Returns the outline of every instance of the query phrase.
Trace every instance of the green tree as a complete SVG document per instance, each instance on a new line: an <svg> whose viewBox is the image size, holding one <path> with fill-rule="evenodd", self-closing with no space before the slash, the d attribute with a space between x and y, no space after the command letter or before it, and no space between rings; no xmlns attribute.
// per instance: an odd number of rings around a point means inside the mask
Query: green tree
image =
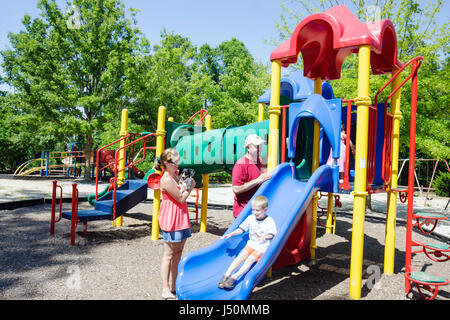
<svg viewBox="0 0 450 320"><path fill-rule="evenodd" d="M257 100L259 96L267 90L270 84L270 77L268 71L268 66L256 62L248 50L242 42L234 38L232 40L223 42L216 48L212 50L214 58L209 60L204 66L211 77L219 79L214 91L208 96L211 105L210 109L215 115L214 122L214 126L221 127L225 127L231 124L242 125L255 122L257 111Z"/></svg>
<svg viewBox="0 0 450 320"><path fill-rule="evenodd" d="M182 122L187 121L189 116L204 107L206 92L212 81L209 76L201 72L201 67L197 60L197 49L188 38L162 29L160 43L153 46L150 54L142 58L141 62L138 66L138 72L134 72L134 77L130 77L126 85L130 84L134 99L130 103L131 116L135 122L141 126L143 130L151 131L156 130L158 106L163 106L167 107L167 116L173 116L175 121Z"/></svg>
<svg viewBox="0 0 450 320"><path fill-rule="evenodd" d="M139 62L140 54L148 49L148 43L136 27L135 11L131 10L132 22L125 17L124 4L119 0L75 0L66 4L71 10L64 11L52 0L39 0L38 5L42 16L33 20L28 14L23 19L24 30L16 34L8 34L12 49L0 52L3 58L2 66L6 74L4 81L14 89L15 99L20 102L14 106L22 112L33 116L38 123L51 124L50 135L52 131L69 136L77 135L84 138L85 152L90 154L94 146L93 135L96 130L100 132L111 114L118 115L131 99L128 86L124 86L126 78L136 71L135 65Z"/></svg>
<svg viewBox="0 0 450 320"><path fill-rule="evenodd" d="M0 132L0 151L1 157L0 166L0 170L14 171L19 165L28 160L40 158L42 150L54 150L53 147L59 143L63 138L61 133L53 126L47 122L42 122L35 114L24 112L15 106L20 102L16 95L8 94L0 99L0 126L2 129Z"/></svg>
<svg viewBox="0 0 450 320"><path fill-rule="evenodd" d="M405 0L397 2L382 0L377 2L369 1L346 1L338 4L344 4L362 21L371 21L381 19L390 19L395 26L398 45L398 57L404 63L416 56L424 56L424 62L419 72L418 108L416 141L418 155L439 159L450 159L450 118L448 110L449 103L448 96L450 83L448 74L449 32L448 23L440 26L436 23L443 1L424 2L415 0ZM289 38L300 21L313 13L325 11L336 5L336 1L324 0L317 2L302 0L291 0L290 4L282 3L283 12L279 22L275 25L279 32L278 39L270 39L269 42L277 45ZM344 62L342 69L341 79L331 82L336 97L351 98L356 97L357 79L357 64L356 55L350 55ZM410 110L409 106L411 87L410 81L402 89L402 107L403 119L401 123L401 157L408 157L409 141ZM390 75L370 76L371 90L372 99L380 87L389 79ZM297 69L302 68L302 62L300 58L298 63L291 68ZM387 94L382 94L380 102L385 100Z"/></svg>

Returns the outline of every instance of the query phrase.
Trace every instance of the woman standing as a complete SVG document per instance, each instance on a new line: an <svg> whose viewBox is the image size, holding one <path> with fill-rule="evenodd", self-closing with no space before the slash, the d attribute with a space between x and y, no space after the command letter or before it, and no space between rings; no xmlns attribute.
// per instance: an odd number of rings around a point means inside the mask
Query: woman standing
<svg viewBox="0 0 450 320"><path fill-rule="evenodd" d="M180 161L179 153L174 149L166 149L155 164L155 168L164 172L160 182L162 198L158 218L164 241L164 251L161 266L161 275L163 284L162 297L165 299L175 299L175 285L178 272L178 264L181 258L183 249L187 238L191 236L189 215L186 200L192 190L196 185L194 180L189 190L182 189L179 183L178 168ZM172 279L169 283L170 275Z"/></svg>

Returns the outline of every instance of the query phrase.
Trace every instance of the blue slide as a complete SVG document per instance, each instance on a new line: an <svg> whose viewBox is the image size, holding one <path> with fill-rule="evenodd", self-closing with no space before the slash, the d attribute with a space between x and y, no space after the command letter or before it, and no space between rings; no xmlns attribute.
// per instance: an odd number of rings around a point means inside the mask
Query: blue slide
<svg viewBox="0 0 450 320"><path fill-rule="evenodd" d="M219 281L230 264L243 248L248 240L248 232L226 239L220 239L211 245L200 250L185 255L180 262L176 288L178 299L208 300L229 300L233 299L240 300L248 299L253 289L263 278L277 258L306 209L312 199L314 192L320 189L326 191L333 191L333 169L327 165L320 166L307 181L300 181L293 178L293 167L288 163L283 163L273 170L271 179L263 183L254 196L263 195L267 197L269 202L268 213L275 221L277 228L277 234L273 239L269 247L258 263L253 266L248 273L239 279L234 289L229 291L216 287ZM247 216L251 214L251 206L247 205L225 233L233 232Z"/></svg>

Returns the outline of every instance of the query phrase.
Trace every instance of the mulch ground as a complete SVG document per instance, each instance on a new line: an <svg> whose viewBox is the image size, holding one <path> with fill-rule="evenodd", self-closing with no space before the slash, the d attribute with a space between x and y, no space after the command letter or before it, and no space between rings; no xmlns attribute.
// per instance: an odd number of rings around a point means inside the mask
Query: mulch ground
<svg viewBox="0 0 450 320"><path fill-rule="evenodd" d="M163 248L163 240L153 241L151 237L152 203L145 202L132 209L124 218L124 226L120 228L112 227L111 222L105 221L89 222L87 235L83 235L83 225L79 226L75 246L69 246L69 221L64 219L56 225L55 236L49 236L50 205L44 205L0 211L0 300L161 300L160 262ZM325 234L323 227L318 226L316 258L274 271L271 278L265 278L254 290L251 299L264 300L349 300L349 278L352 222L350 213L338 215L335 234ZM399 222L396 231L395 275L386 276L383 271L385 223L383 219L373 219L367 218L364 226L365 236L361 300L390 300L421 299L415 289L405 297L404 291L405 225ZM207 233L201 233L192 215L192 237L188 239L184 253L203 248L217 240L233 221L231 210L209 209ZM420 271L427 271L450 278L450 261L438 263L429 259L421 252L413 256L413 266ZM414 232L413 237L420 241L430 243L442 243L442 239ZM450 286L441 287L436 300L450 300ZM80 203L79 210L90 208L87 203Z"/></svg>

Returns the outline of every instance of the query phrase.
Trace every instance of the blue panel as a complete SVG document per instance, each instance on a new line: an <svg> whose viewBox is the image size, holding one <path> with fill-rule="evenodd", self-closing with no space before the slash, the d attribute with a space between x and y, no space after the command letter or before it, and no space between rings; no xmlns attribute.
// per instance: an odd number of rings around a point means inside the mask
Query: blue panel
<svg viewBox="0 0 450 320"><path fill-rule="evenodd" d="M326 164L330 154L331 146L329 141L328 136L323 134L323 128L321 128L320 133L320 143L319 164L321 165Z"/></svg>
<svg viewBox="0 0 450 320"><path fill-rule="evenodd" d="M305 101L297 103L290 104L289 109L289 137L296 137L298 133L298 127L301 118L308 117L315 118L320 124L328 138L333 151L332 152L333 158L338 159L340 154L340 132L342 101L339 99L325 100L321 95L314 94ZM290 138L288 145L288 157L292 159L295 155L296 139Z"/></svg>
<svg viewBox="0 0 450 320"><path fill-rule="evenodd" d="M377 107L377 120L376 143L375 166L375 174L373 183L381 185L384 184L382 178L382 161L383 161L382 157L383 149L384 127L384 118L385 112L384 107L384 103L379 103Z"/></svg>
<svg viewBox="0 0 450 320"><path fill-rule="evenodd" d="M294 101L298 101L306 99L314 94L314 81L308 78L304 77L303 70L299 70L294 72L287 77L282 78L280 81L280 95L288 98ZM334 99L334 93L331 85L327 82L322 82L322 94L325 99ZM258 103L270 103L271 90L269 89L263 94L258 98Z"/></svg>

